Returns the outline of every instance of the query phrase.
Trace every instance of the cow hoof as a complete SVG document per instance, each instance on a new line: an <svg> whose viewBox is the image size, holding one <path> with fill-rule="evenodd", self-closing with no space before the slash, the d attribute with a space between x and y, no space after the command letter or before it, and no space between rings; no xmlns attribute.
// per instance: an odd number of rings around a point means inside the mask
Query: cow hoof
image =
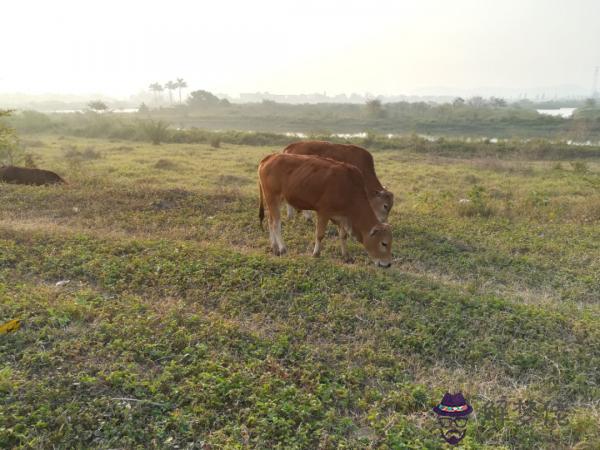
<svg viewBox="0 0 600 450"><path fill-rule="evenodd" d="M279 256L282 256L286 254L287 253L287 249L285 247L279 250Z"/></svg>
<svg viewBox="0 0 600 450"><path fill-rule="evenodd" d="M312 256L316 258L320 256L320 252L314 252L313 251Z"/></svg>
<svg viewBox="0 0 600 450"><path fill-rule="evenodd" d="M350 264L354 263L354 258L353 258L349 256L346 256L342 258L344 262L345 263Z"/></svg>

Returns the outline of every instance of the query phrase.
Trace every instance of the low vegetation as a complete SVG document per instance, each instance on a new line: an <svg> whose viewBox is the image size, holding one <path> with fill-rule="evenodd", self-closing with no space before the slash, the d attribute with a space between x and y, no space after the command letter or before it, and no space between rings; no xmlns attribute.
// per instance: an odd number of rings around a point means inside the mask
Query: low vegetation
<svg viewBox="0 0 600 450"><path fill-rule="evenodd" d="M334 234L328 234L320 260L309 257L314 228L301 217L283 223L289 255L277 259L268 252L268 235L258 227L256 167L262 156L280 149L289 137L269 134L282 142L260 144L260 134L222 133L217 147L206 133L207 140L176 140L177 130L170 130L171 138L158 147L142 141L50 135L25 136L23 141L38 166L59 172L70 184L53 187L0 186L0 322L20 318L20 330L0 337L0 448L442 448L430 411L447 390L461 390L476 410L462 448L560 448L594 449L600 447L600 288L600 156L597 148L535 142L478 143L430 142L416 137L394 140L368 135L380 178L396 195L396 204L389 220L393 227L395 263L389 271L373 267L358 243L349 244L355 263L343 264ZM251 136L257 142L233 143L232 136Z"/></svg>
<svg viewBox="0 0 600 450"><path fill-rule="evenodd" d="M567 118L538 114L533 104L523 102L507 105L504 100L494 98L487 100L477 97L464 101L457 99L454 103L440 104L399 102L386 104L374 98L365 104L341 104L329 103L296 105L264 101L260 103L232 104L206 91L193 91L185 105L180 104L151 109L145 104L141 105L137 114L109 113L107 105L92 102L82 113L46 115L35 111L23 111L13 117L12 123L21 132L53 132L84 137L99 137L121 139L133 139L147 136L143 124L149 121L169 123L176 129L239 130L272 133L301 132L309 131L313 134L352 133L369 130L378 134L420 134L440 136L494 138L539 138L598 142L600 138L600 109L595 105L580 105L573 117Z"/></svg>
<svg viewBox="0 0 600 450"><path fill-rule="evenodd" d="M19 149L17 135L15 129L6 123L6 118L10 117L12 111L0 109L0 160L4 160L10 164L14 163Z"/></svg>
<svg viewBox="0 0 600 450"><path fill-rule="evenodd" d="M164 120L145 117L141 118L129 115L100 114L89 111L85 113L55 115L51 117L37 112L23 112L12 116L9 123L19 131L28 136L21 147L34 147L39 144L38 136L43 136L42 131L51 132L60 132L63 137L106 138L112 140L125 140L135 142L150 142L156 145L163 143L209 144L214 148L219 148L221 144L229 144L259 146L284 146L299 139L298 135L291 133L282 134L262 131L216 131L208 129L177 127ZM393 149L451 157L485 158L508 159L554 160L596 158L600 157L600 145L573 145L567 137L569 133L555 140L510 138L505 139L471 138L466 140L447 137L430 138L416 134L389 135L371 131L360 136L349 137L343 134L336 135L322 130L304 136L314 139L330 140L338 142L351 142L373 149ZM13 151L18 146L12 145Z"/></svg>

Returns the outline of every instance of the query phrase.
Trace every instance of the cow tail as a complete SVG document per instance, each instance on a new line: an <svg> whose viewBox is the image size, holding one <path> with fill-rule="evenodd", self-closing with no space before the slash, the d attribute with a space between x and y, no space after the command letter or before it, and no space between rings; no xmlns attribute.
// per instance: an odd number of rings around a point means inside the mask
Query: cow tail
<svg viewBox="0 0 600 450"><path fill-rule="evenodd" d="M264 200L262 187L259 179L258 185L259 189L259 218L261 229L265 229L263 227L263 221L265 216L264 211Z"/></svg>

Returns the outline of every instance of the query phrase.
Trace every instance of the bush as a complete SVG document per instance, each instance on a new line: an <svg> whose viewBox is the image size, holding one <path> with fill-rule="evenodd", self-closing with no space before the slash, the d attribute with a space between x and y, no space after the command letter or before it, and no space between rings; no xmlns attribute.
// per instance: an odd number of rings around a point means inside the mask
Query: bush
<svg viewBox="0 0 600 450"><path fill-rule="evenodd" d="M35 162L35 158L32 154L28 153L27 153L23 155L23 164L25 167L32 168L37 168L37 166Z"/></svg>
<svg viewBox="0 0 600 450"><path fill-rule="evenodd" d="M168 159L159 159L154 165L155 168L163 170L173 170L177 168L177 164L172 161Z"/></svg>
<svg viewBox="0 0 600 450"><path fill-rule="evenodd" d="M220 99L216 96L208 91L202 90L197 90L190 93L187 102L190 108L195 109L207 107L216 106L220 104Z"/></svg>
<svg viewBox="0 0 600 450"><path fill-rule="evenodd" d="M4 117L9 117L12 111L8 110L0 110L0 160L9 164L14 164L20 153L22 153L22 148L19 146L16 131L1 120Z"/></svg>
<svg viewBox="0 0 600 450"><path fill-rule="evenodd" d="M64 158L71 160L76 160L81 161L99 159L103 155L92 146L86 147L83 151L79 151L77 147L78 146L70 145L68 146L64 146L62 147Z"/></svg>
<svg viewBox="0 0 600 450"><path fill-rule="evenodd" d="M29 148L44 147L45 143L40 140L21 140L21 145L25 148Z"/></svg>
<svg viewBox="0 0 600 450"><path fill-rule="evenodd" d="M216 135L210 139L210 143L211 147L216 148L220 148L221 140L220 136Z"/></svg>
<svg viewBox="0 0 600 450"><path fill-rule="evenodd" d="M576 162L571 162L570 164L573 169L575 173L582 173L580 174L586 173L590 170L586 162L582 161L574 161Z"/></svg>
<svg viewBox="0 0 600 450"><path fill-rule="evenodd" d="M20 132L35 133L43 132L52 130L55 126L49 116L39 112L30 110L26 110L15 116L14 121L15 128Z"/></svg>
<svg viewBox="0 0 600 450"><path fill-rule="evenodd" d="M459 199L458 212L460 216L471 217L475 216L484 217L490 217L493 213L493 209L488 204L488 199L485 190L482 186L475 185L468 194L466 199Z"/></svg>
<svg viewBox="0 0 600 450"><path fill-rule="evenodd" d="M102 157L102 154L93 147L89 146L82 152L81 157L84 159L89 160L98 159Z"/></svg>
<svg viewBox="0 0 600 450"><path fill-rule="evenodd" d="M169 129L168 131L169 124L161 120L148 120L141 123L141 127L147 138L151 141L153 145L159 145L163 142L167 140L169 136Z"/></svg>
<svg viewBox="0 0 600 450"><path fill-rule="evenodd" d="M301 138L296 135L271 132L225 131L215 131L193 128L179 130L169 129L167 123L160 120L139 120L146 115L100 114L89 111L84 113L46 115L35 112L22 113L5 121L6 125L29 131L51 130L59 134L83 137L128 140L146 140L164 142L211 144L215 139L221 144L284 146ZM490 157L501 159L569 160L600 157L600 146L580 146L570 145L566 142L553 142L538 139L526 141L517 139L494 141L481 139L465 140L448 138L435 141L421 137L416 130L422 126L417 123L406 125L406 132L416 131L411 135L388 136L375 128L379 122L372 120L367 124L363 121L355 121L347 125L359 129L364 126L373 127L366 135L348 138L334 135L323 126L314 138L342 143L352 143L374 149L410 150L421 153L455 158ZM386 104L384 108L400 122L413 119L404 116L409 113L413 116L425 114L437 108L426 104L412 104L406 105ZM296 128L304 123L305 118L293 119L305 108L312 107L315 113L322 114L324 122L319 125L327 125L327 116L319 109L328 107L276 104L277 114L293 121L292 128ZM231 105L229 109L242 119L261 119L256 127L267 126L259 114L264 114L267 106L252 104L241 110L239 105ZM365 108L365 105L335 105L331 113L339 113L340 121L353 117L351 113L343 114L344 108ZM481 112L493 112L513 114L515 110L508 108L487 108L477 108ZM307 127L313 127L314 113L307 118ZM465 126L470 126L471 119L465 119ZM600 127L600 120L594 120L595 126ZM272 117L264 117L264 121L273 121ZM525 115L538 113L525 110ZM530 120L525 117L518 117L521 121ZM523 126L534 126L533 121ZM389 132L394 132L394 128L389 128ZM419 133L428 131L419 129Z"/></svg>
<svg viewBox="0 0 600 450"><path fill-rule="evenodd" d="M386 116L386 112L380 99L371 99L366 102L366 109L369 117L376 118L382 118Z"/></svg>
<svg viewBox="0 0 600 450"><path fill-rule="evenodd" d="M93 101L89 102L87 106L92 110L95 111L104 111L108 110L108 106L103 102L99 100L95 100L97 101Z"/></svg>

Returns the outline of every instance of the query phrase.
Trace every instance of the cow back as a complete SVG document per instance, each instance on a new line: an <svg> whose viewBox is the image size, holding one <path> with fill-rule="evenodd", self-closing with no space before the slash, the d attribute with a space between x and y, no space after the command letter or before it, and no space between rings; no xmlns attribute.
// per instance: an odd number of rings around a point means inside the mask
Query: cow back
<svg viewBox="0 0 600 450"><path fill-rule="evenodd" d="M370 152L363 148L352 144L338 144L325 141L301 141L288 145L283 151L284 153L300 155L311 155L324 157L350 164L358 168L364 177L369 190L377 191L383 189L382 185L377 178L375 171L373 158Z"/></svg>

